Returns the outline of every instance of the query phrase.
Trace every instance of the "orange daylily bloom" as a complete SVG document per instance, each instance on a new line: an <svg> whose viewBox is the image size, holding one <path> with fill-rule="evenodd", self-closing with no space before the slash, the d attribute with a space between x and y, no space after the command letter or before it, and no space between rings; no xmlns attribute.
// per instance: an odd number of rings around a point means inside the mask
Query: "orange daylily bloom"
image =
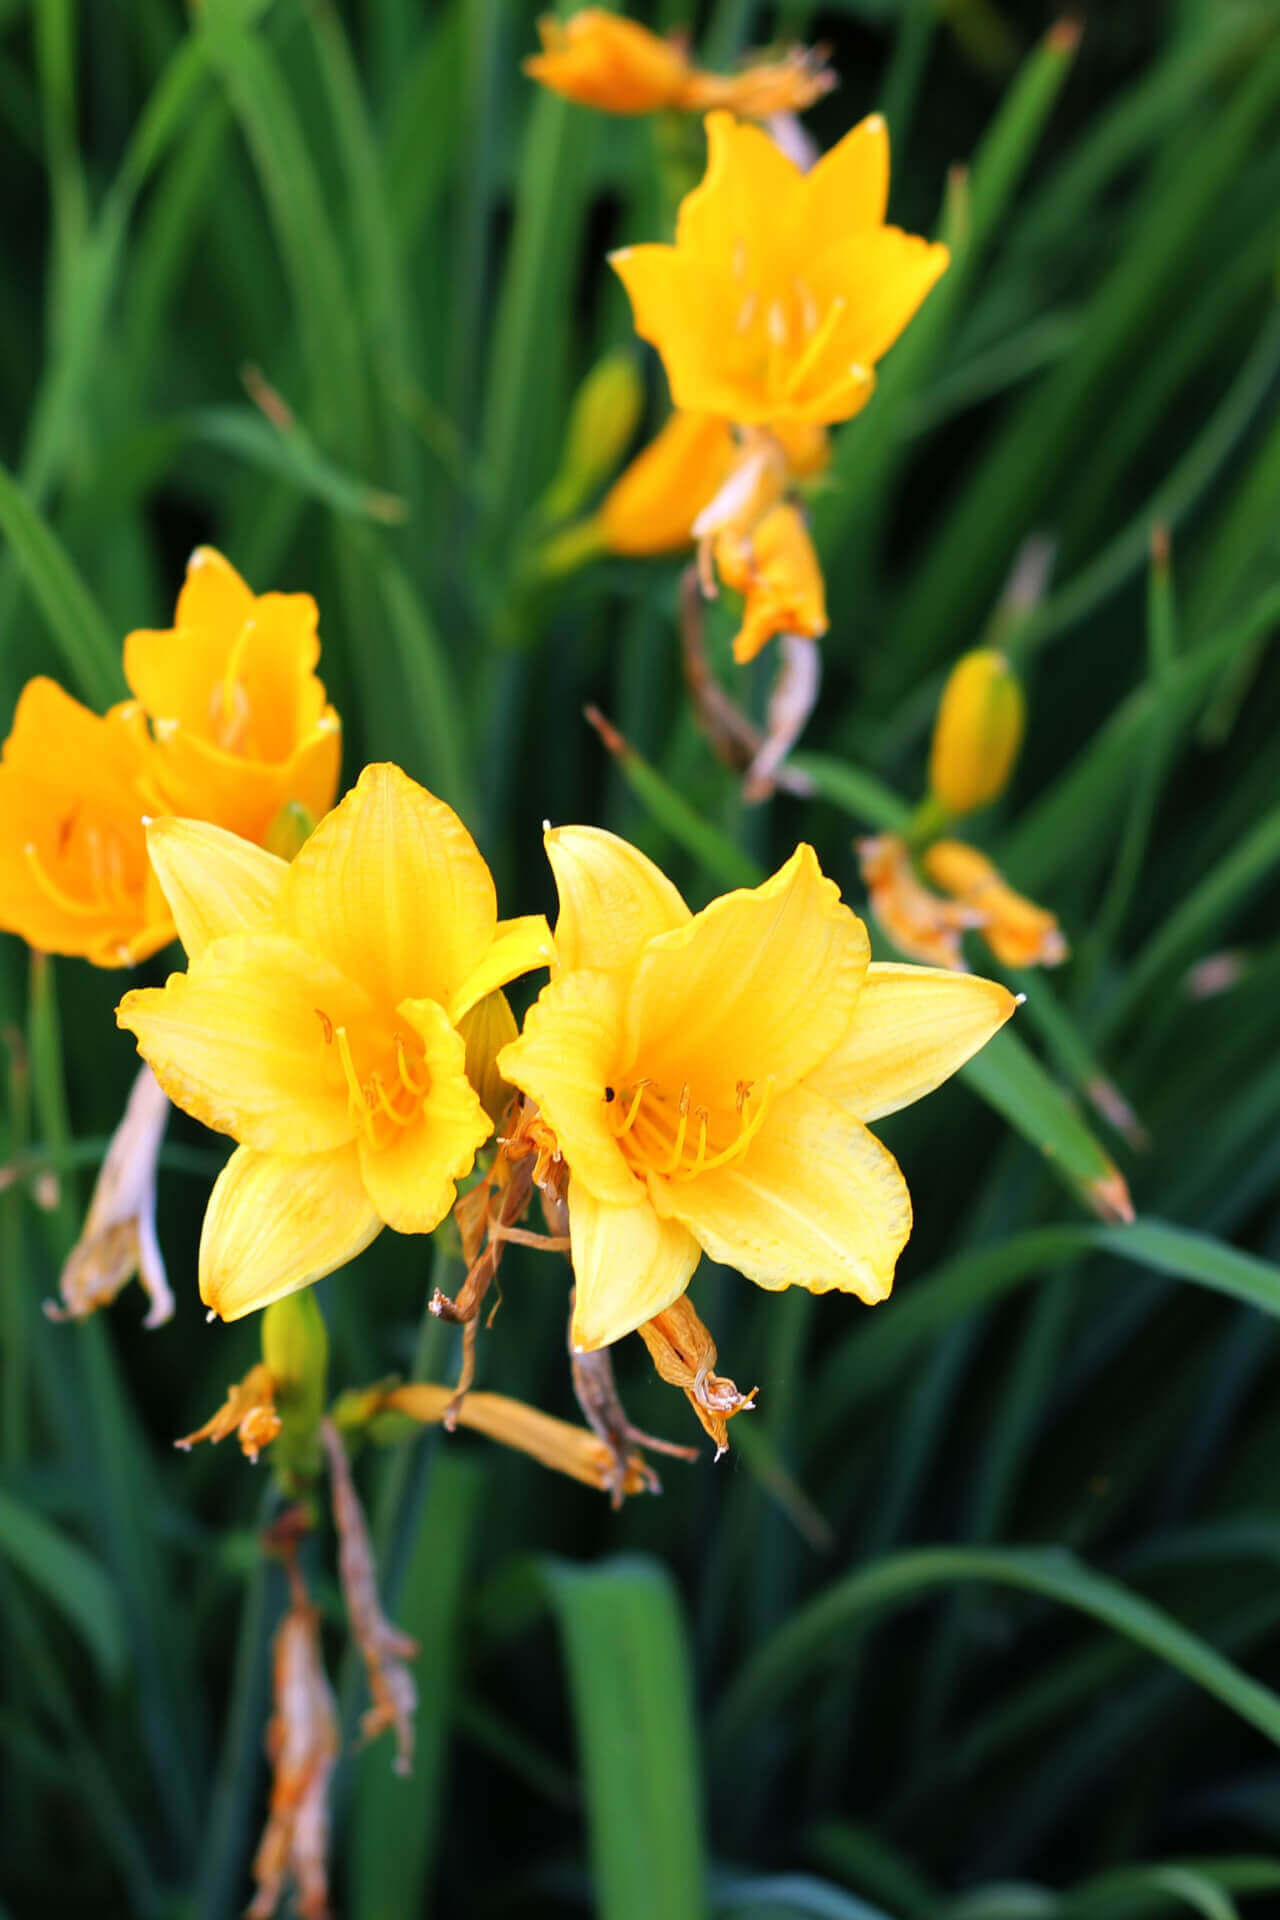
<svg viewBox="0 0 1280 1920"><path fill-rule="evenodd" d="M317 607L310 595L271 593L255 596L233 567L214 549L202 546L191 555L172 630L131 632L124 641L124 672L131 689L152 722L153 742L145 770L152 812L211 821L260 844L282 808L292 801L319 819L333 803L340 769L340 723L315 672L320 650Z"/></svg>
<svg viewBox="0 0 1280 1920"><path fill-rule="evenodd" d="M927 877L977 917L982 937L1000 962L1011 967L1055 966L1068 959L1069 947L1055 916L1012 889L986 855L959 841L942 839L929 848L922 860Z"/></svg>
<svg viewBox="0 0 1280 1920"><path fill-rule="evenodd" d="M213 826L171 819L151 823L148 848L190 959L187 973L125 996L117 1015L175 1104L241 1143L214 1186L200 1244L200 1293L205 1305L232 1320L298 1290L355 1257L387 1225L406 1233L430 1233L446 1215L492 1124L466 1074L465 1017L491 994L551 956L550 934L541 915L500 923L490 871L458 816L392 765L374 765L317 828L290 864Z"/></svg>
<svg viewBox="0 0 1280 1920"><path fill-rule="evenodd" d="M622 115L638 115L665 109L701 111L720 106L750 117L765 118L777 113L802 111L831 88L835 78L803 48L791 49L781 60L755 62L738 75L721 76L696 69L680 41L661 37L638 23L596 7L587 7L563 21L552 15L541 16L537 25L543 51L523 61L524 71L549 89L577 103Z"/></svg>
<svg viewBox="0 0 1280 1920"><path fill-rule="evenodd" d="M568 1210L575 1292L572 1343L585 1352L609 1345L681 1297L703 1252L767 1288L840 1289L871 1303L886 1297L911 1226L910 1198L900 1168L865 1123L922 1097L964 1063L1010 1017L1015 1001L1001 985L969 976L870 964L867 932L805 845L761 887L728 893L694 916L667 878L634 848L602 830L570 826L544 836L560 898L554 976L498 1062L506 1077L536 1102L568 1168Z"/></svg>
<svg viewBox="0 0 1280 1920"><path fill-rule="evenodd" d="M752 660L775 634L788 633L816 640L828 630L824 578L800 509L785 501L767 512L747 539L726 531L715 542L716 568L723 583L744 596L743 622L733 642L734 657L740 664Z"/></svg>
<svg viewBox="0 0 1280 1920"><path fill-rule="evenodd" d="M705 180L681 203L674 246L650 244L621 249L611 259L631 298L636 329L661 352L676 406L720 415L741 424L834 423L859 412L874 388L873 366L893 344L949 262L948 249L884 224L889 168L887 129L881 115L867 117L805 174L759 129L716 111L707 117L709 157Z"/></svg>
<svg viewBox="0 0 1280 1920"><path fill-rule="evenodd" d="M47 678L36 678L23 688L0 768L0 928L18 934L39 951L85 957L103 968L131 965L149 956L173 938L173 919L147 860L138 783L149 747L145 719L138 702L121 703L99 718Z"/></svg>

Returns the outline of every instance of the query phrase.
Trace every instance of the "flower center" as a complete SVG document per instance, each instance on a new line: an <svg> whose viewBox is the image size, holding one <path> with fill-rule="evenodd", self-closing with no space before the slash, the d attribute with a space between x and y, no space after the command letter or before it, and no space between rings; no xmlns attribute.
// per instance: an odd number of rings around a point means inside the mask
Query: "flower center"
<svg viewBox="0 0 1280 1920"><path fill-rule="evenodd" d="M324 1010L315 1008L326 1048L333 1047L347 1090L349 1110L368 1145L375 1150L386 1147L418 1118L432 1083L420 1043L396 1030L390 1049L378 1049L381 1057L371 1066L366 1059L358 1062L350 1031L345 1025L336 1024Z"/></svg>
<svg viewBox="0 0 1280 1920"><path fill-rule="evenodd" d="M210 695L209 711L214 743L225 751L250 757L248 737L253 717L251 704L241 679L246 655L255 624L251 618L244 622L229 652L221 681L215 684Z"/></svg>
<svg viewBox="0 0 1280 1920"><path fill-rule="evenodd" d="M732 272L742 290L736 316L736 331L757 357L762 377L788 397L815 366L839 324L847 302L842 296L830 300L824 310L809 284L798 275L766 287L752 282L750 253L740 238L733 249Z"/></svg>
<svg viewBox="0 0 1280 1920"><path fill-rule="evenodd" d="M119 834L110 827L80 824L78 807L73 809L59 825L56 847L48 858L33 841L23 847L24 860L41 891L63 912L77 917L94 918L109 915L133 919L139 911L137 888L131 886L124 845Z"/></svg>
<svg viewBox="0 0 1280 1920"><path fill-rule="evenodd" d="M770 1102L773 1081L767 1080L758 1091L752 1082L738 1081L734 1109L713 1108L695 1101L688 1082L674 1092L645 1077L624 1088L605 1087L604 1098L610 1106L612 1130L631 1169L642 1178L651 1172L680 1182L739 1159L761 1128Z"/></svg>

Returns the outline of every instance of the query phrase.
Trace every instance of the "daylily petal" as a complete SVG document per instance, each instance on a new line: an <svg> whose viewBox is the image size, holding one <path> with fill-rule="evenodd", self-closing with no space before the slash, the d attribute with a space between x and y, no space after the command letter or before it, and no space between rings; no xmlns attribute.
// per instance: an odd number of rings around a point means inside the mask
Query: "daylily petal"
<svg viewBox="0 0 1280 1920"><path fill-rule="evenodd" d="M708 1255L771 1290L796 1283L816 1293L838 1288L873 1304L889 1295L898 1255L909 1237L912 1219L910 1196L894 1157L856 1118L806 1087L794 1087L776 1100L762 1129L741 1159L682 1183L651 1182L655 1202L686 1225Z"/></svg>
<svg viewBox="0 0 1280 1920"><path fill-rule="evenodd" d="M341 753L341 733L337 715L328 708L287 759L274 763L245 758L181 726L153 741L146 763L146 784L153 796L153 810L185 816L213 819L245 839L262 840L279 812L290 802L298 802L317 818L328 812L336 791Z"/></svg>
<svg viewBox="0 0 1280 1920"><path fill-rule="evenodd" d="M633 1063L654 1082L695 1087L695 1097L711 1106L733 1109L739 1083L772 1083L775 1094L803 1077L830 1052L847 1028L870 957L864 923L840 900L838 887L822 873L812 849L803 843L782 869L760 887L722 895L684 927L653 939L640 960L628 1006L628 1070Z"/></svg>
<svg viewBox="0 0 1280 1920"><path fill-rule="evenodd" d="M803 184L805 229L816 251L851 234L880 226L884 220L889 188L889 142L887 126L882 114L871 113L855 126L806 174Z"/></svg>
<svg viewBox="0 0 1280 1920"><path fill-rule="evenodd" d="M192 959L211 941L232 933L263 930L270 924L288 864L254 844L213 824L166 817L147 823L147 848L152 866L173 915L179 938Z"/></svg>
<svg viewBox="0 0 1280 1920"><path fill-rule="evenodd" d="M690 1232L677 1221L660 1219L647 1199L624 1207L598 1199L575 1178L571 1180L568 1205L576 1297L569 1339L578 1351L592 1351L615 1342L667 1307L685 1291L700 1259L700 1248Z"/></svg>
<svg viewBox="0 0 1280 1920"><path fill-rule="evenodd" d="M874 963L868 969L849 1030L833 1051L805 1080L804 1085L867 1123L905 1107L936 1088L980 1049L1014 1012L1016 1001L1003 985L974 975L906 965Z"/></svg>
<svg viewBox="0 0 1280 1920"><path fill-rule="evenodd" d="M476 1152L492 1131L491 1123L466 1075L466 1046L441 1007L431 1000L404 1001L396 1011L422 1040L429 1086L420 1110L411 1123L379 1145L360 1139L360 1167L365 1189L384 1222L405 1233L431 1232L451 1209L456 1195L455 1182L470 1171Z"/></svg>
<svg viewBox="0 0 1280 1920"><path fill-rule="evenodd" d="M209 546L199 546L189 556L185 579L177 600L176 625L188 628L222 628L239 626L252 612L254 596L251 589L227 559L217 550Z"/></svg>
<svg viewBox="0 0 1280 1920"><path fill-rule="evenodd" d="M949 263L948 248L892 227L876 227L837 241L815 260L811 272L813 291L821 305L854 289L857 296L848 300L841 324L834 330L830 351L838 361L853 361L869 367L895 342Z"/></svg>
<svg viewBox="0 0 1280 1920"><path fill-rule="evenodd" d="M455 1023L487 996L528 972L553 963L555 948L547 921L543 915L531 915L498 923L493 943L476 966L451 996L447 1008L450 1020Z"/></svg>
<svg viewBox="0 0 1280 1920"><path fill-rule="evenodd" d="M520 1038L500 1052L497 1065L504 1078L535 1100L557 1139L578 1187L617 1204L634 1204L643 1189L625 1161L612 1128L605 1089L614 1083L621 1042L620 988L609 974L581 969L560 977L547 986L526 1015Z"/></svg>
<svg viewBox="0 0 1280 1920"><path fill-rule="evenodd" d="M708 147L707 169L702 181L680 204L676 233L677 245L725 267L746 285L766 282L787 269L806 178L762 128L735 120L729 112L709 112L705 122Z"/></svg>
<svg viewBox="0 0 1280 1920"><path fill-rule="evenodd" d="M304 1287L355 1258L381 1231L382 1221L364 1191L355 1147L350 1145L327 1152L297 1156L257 1152L243 1145L233 1154L215 1184L205 1216L199 1255L199 1285L202 1302L222 1319L230 1322Z"/></svg>
<svg viewBox="0 0 1280 1920"><path fill-rule="evenodd" d="M554 938L558 972L587 968L630 974L648 940L688 924L692 916L677 888L646 856L620 838L599 828L571 825L547 831L543 841L555 878L560 903Z"/></svg>
<svg viewBox="0 0 1280 1920"><path fill-rule="evenodd" d="M281 926L366 987L378 1003L394 1006L404 999L432 998L445 1005L482 960L494 940L497 918L493 880L472 838L455 813L390 763L366 766L355 787L314 831L291 865L281 896Z"/></svg>
<svg viewBox="0 0 1280 1920"><path fill-rule="evenodd" d="M170 1099L204 1124L261 1150L298 1154L325 1151L355 1137L348 1091L336 1049L325 1042L325 1028L366 1026L374 1014L368 996L328 962L278 933L229 935L207 946L185 974L173 974L162 989L138 989L126 995L117 1011L118 1024L134 1033L141 1051Z"/></svg>
<svg viewBox="0 0 1280 1920"><path fill-rule="evenodd" d="M756 352L747 334L736 332L736 317L744 297L724 266L679 253L673 246L646 244L617 249L608 257L630 297L636 332L659 348L675 405L681 409L753 421L767 417L758 371L752 377Z"/></svg>

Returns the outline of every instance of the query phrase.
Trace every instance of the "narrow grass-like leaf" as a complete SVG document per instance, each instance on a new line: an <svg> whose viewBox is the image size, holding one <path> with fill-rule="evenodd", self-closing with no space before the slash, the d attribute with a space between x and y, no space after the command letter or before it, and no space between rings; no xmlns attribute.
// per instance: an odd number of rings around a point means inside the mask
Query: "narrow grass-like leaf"
<svg viewBox="0 0 1280 1920"><path fill-rule="evenodd" d="M100 1565L82 1548L64 1536L36 1514L0 1490L0 1554L23 1573L41 1593L46 1603L62 1614L83 1641L107 1682L120 1680L127 1662L124 1630L117 1594Z"/></svg>

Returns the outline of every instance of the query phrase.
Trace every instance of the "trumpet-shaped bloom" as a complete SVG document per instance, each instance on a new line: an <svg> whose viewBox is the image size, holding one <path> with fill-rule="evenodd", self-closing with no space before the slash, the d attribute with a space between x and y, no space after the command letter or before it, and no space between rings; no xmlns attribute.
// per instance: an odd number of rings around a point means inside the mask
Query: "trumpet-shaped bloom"
<svg viewBox="0 0 1280 1920"><path fill-rule="evenodd" d="M775 634L789 633L816 640L828 627L824 582L818 559L800 510L785 501L767 512L747 539L728 532L718 538L715 548L716 567L723 583L744 596L743 622L733 642L734 657L740 664L752 660Z"/></svg>
<svg viewBox="0 0 1280 1920"><path fill-rule="evenodd" d="M911 1225L911 1202L899 1167L865 1123L923 1096L963 1063L1008 1018L1015 1002L1002 986L970 977L869 964L868 935L805 845L763 886L722 896L696 916L658 869L628 844L600 830L574 827L546 834L559 894L556 973L499 1061L505 1077L536 1101L570 1170L568 1201L576 1294L572 1341L584 1351L603 1347L654 1317L682 1295L703 1250L766 1288L845 1289L870 1302L885 1298Z"/></svg>
<svg viewBox="0 0 1280 1920"><path fill-rule="evenodd" d="M462 1022L489 994L550 957L550 935L541 916L499 923L490 872L457 815L391 765L371 766L289 864L214 827L170 819L152 823L148 847L191 963L161 988L130 992L117 1011L174 1104L241 1143L215 1185L205 1220L200 1253L200 1297L220 1318L234 1319L309 1284L354 1257L386 1224L404 1232L429 1232L442 1220L492 1125L467 1075Z"/></svg>
<svg viewBox="0 0 1280 1920"><path fill-rule="evenodd" d="M983 938L1001 963L1014 967L1058 965L1067 959L1069 948L1055 916L1012 889L986 855L956 840L938 840L926 853L922 862L928 878L975 916Z"/></svg>
<svg viewBox="0 0 1280 1920"><path fill-rule="evenodd" d="M738 75L721 76L696 70L680 42L658 36L640 24L598 8L588 6L563 21L544 14L537 22L542 51L523 62L527 75L569 100L621 115L637 115L665 109L705 110L721 106L749 117L766 118L778 113L802 111L831 88L835 80L807 50L795 48L780 60L754 63Z"/></svg>
<svg viewBox="0 0 1280 1920"><path fill-rule="evenodd" d="M317 605L309 595L269 593L256 597L231 565L213 549L202 546L191 555L172 630L131 632L124 641L124 669L129 685L152 722L153 740L145 771L152 812L211 820L246 838L261 842L283 807L293 801L318 818L333 804L339 772L341 726L315 670L319 656Z"/></svg>
<svg viewBox="0 0 1280 1920"><path fill-rule="evenodd" d="M103 967L128 966L150 955L174 937L171 915L147 860L138 783L148 750L145 717L136 702L122 703L99 718L47 678L36 678L24 687L0 764L0 928L16 933L40 951L84 957Z"/></svg>
<svg viewBox="0 0 1280 1920"><path fill-rule="evenodd" d="M623 249L611 257L631 299L636 329L661 352L676 406L719 415L740 423L832 423L851 417L867 402L874 385L873 366L896 340L948 263L948 249L884 224L888 179L888 132L879 114L863 121L805 174L759 129L715 111L707 119L709 158L705 179L681 204L674 246L644 245Z"/></svg>

